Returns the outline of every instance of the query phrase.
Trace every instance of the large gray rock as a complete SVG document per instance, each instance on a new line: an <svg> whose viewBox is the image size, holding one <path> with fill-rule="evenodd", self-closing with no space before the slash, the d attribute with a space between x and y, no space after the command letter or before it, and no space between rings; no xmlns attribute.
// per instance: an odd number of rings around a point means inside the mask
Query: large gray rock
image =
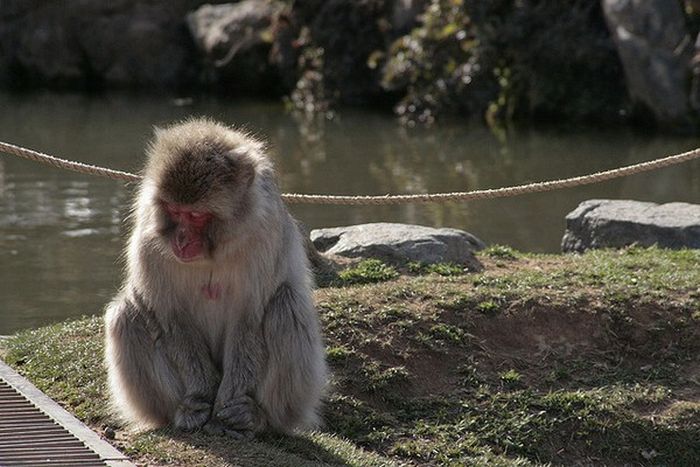
<svg viewBox="0 0 700 467"><path fill-rule="evenodd" d="M276 18L284 9L284 3L274 0L244 0L240 2L215 5L204 5L195 11L187 15L187 24L197 46L206 62L213 82L224 86L229 91L240 92L259 91L273 85L278 79L269 59L273 38L273 27L276 23Z"/></svg>
<svg viewBox="0 0 700 467"><path fill-rule="evenodd" d="M562 242L562 250L566 252L580 252L588 249L603 248L617 248L635 244L642 246L656 245L666 248L700 248L700 205L676 202L658 205L654 203L624 200L589 200L583 202L573 211L566 216L566 230Z"/></svg>
<svg viewBox="0 0 700 467"><path fill-rule="evenodd" d="M418 261L428 264L443 262L450 262L467 265L470 269L479 270L481 266L472 253L485 247L484 243L473 235L458 229L444 228L439 229L415 225L391 223L373 223L342 227L311 230L311 239L318 251L328 254L354 258L361 257L379 258L389 262L400 263L411 261Z"/></svg>
<svg viewBox="0 0 700 467"><path fill-rule="evenodd" d="M625 72L629 90L633 98L649 107L661 124L676 123L687 118L689 110L687 88L689 65L692 54L692 41L687 31L686 21L680 2L665 0L603 0L604 12L609 29L617 47Z"/></svg>
<svg viewBox="0 0 700 467"><path fill-rule="evenodd" d="M87 0L76 0L68 2L48 2L44 0L7 0L0 3L0 82L22 86L41 85L100 87L177 87L192 81L196 75L194 49L184 24L184 17L187 11L201 4L203 0L155 0L147 2L135 0L121 0L110 2Z"/></svg>

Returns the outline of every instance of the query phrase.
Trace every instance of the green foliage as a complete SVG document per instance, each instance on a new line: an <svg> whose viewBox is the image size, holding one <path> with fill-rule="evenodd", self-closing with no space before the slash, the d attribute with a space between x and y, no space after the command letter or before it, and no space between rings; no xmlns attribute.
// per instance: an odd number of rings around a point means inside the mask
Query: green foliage
<svg viewBox="0 0 700 467"><path fill-rule="evenodd" d="M429 332L432 337L444 341L450 341L453 343L459 344L463 340L464 336L464 332L460 328L456 326L444 323L440 323L430 327Z"/></svg>
<svg viewBox="0 0 700 467"><path fill-rule="evenodd" d="M400 90L404 96L395 109L403 122L430 124L442 114L476 115L484 118L493 126L500 126L514 119L531 118L582 120L618 120L620 108L630 108L621 67L604 20L600 3L584 0L515 2L507 0L485 2L473 0L431 0L420 23L411 33L396 40L389 50L383 77L383 86L389 90Z"/></svg>
<svg viewBox="0 0 700 467"><path fill-rule="evenodd" d="M459 376L461 377L460 385L468 387L476 388L485 383L477 367L471 362L470 362L463 365L461 365L457 368Z"/></svg>
<svg viewBox="0 0 700 467"><path fill-rule="evenodd" d="M477 303L476 309L480 312L486 314L494 314L499 311L500 305L496 301L492 300L487 300Z"/></svg>
<svg viewBox="0 0 700 467"><path fill-rule="evenodd" d="M451 263L437 263L426 266L426 270L430 273L438 274L442 276L456 276L464 274L466 272L464 267L457 264Z"/></svg>
<svg viewBox="0 0 700 467"><path fill-rule="evenodd" d="M499 377L504 386L508 388L512 388L519 387L521 384L522 375L515 370L511 369L500 374Z"/></svg>
<svg viewBox="0 0 700 467"><path fill-rule="evenodd" d="M511 260L516 260L520 255L516 250L509 246L499 245L492 245L479 252L479 254L485 256L498 259Z"/></svg>
<svg viewBox="0 0 700 467"><path fill-rule="evenodd" d="M493 70L499 86L498 98L489 112L490 120L537 119L599 122L603 120L618 121L620 109L629 108L631 104L627 95L623 71L603 16L601 3L588 0L571 0L556 2L538 0L530 2L472 2L473 15L479 18L480 28L484 32L485 54L493 64L483 64Z"/></svg>
<svg viewBox="0 0 700 467"><path fill-rule="evenodd" d="M399 274L394 267L387 265L381 261L376 259L367 259L362 261L355 266L341 271L338 275L343 282L349 284L367 284L386 281L396 278Z"/></svg>
<svg viewBox="0 0 700 467"><path fill-rule="evenodd" d="M337 364L345 362L350 358L353 352L349 349L344 346L340 345L328 348L326 353L327 359L330 364Z"/></svg>
<svg viewBox="0 0 700 467"><path fill-rule="evenodd" d="M466 270L465 267L454 263L440 263L426 264L419 262L408 262L407 267L408 271L414 274L421 274L434 273L443 276L456 276L465 274Z"/></svg>
<svg viewBox="0 0 700 467"><path fill-rule="evenodd" d="M416 274L422 273L424 270L425 265L422 262L418 261L410 261L412 262L408 262L406 266L409 272Z"/></svg>
<svg viewBox="0 0 700 467"><path fill-rule="evenodd" d="M408 381L409 373L407 369L403 366L383 368L375 361L368 361L363 366L363 372L366 379L367 389L372 392L384 392L385 395L390 396L391 394L390 390L394 390L400 385Z"/></svg>
<svg viewBox="0 0 700 467"><path fill-rule="evenodd" d="M435 119L437 114L447 112L462 112L469 114L483 105L484 97L480 95L480 88L473 84L481 79L483 73L479 63L478 38L473 24L461 0L432 0L423 16L423 23L409 34L397 39L388 51L389 58L384 68L382 86L389 91L402 90L406 95L395 109L404 123L414 123L431 124Z"/></svg>

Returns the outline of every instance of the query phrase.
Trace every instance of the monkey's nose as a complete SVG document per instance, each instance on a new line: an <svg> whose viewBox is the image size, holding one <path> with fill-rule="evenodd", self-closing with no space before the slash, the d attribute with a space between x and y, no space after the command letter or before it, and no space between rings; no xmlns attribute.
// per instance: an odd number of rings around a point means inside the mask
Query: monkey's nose
<svg viewBox="0 0 700 467"><path fill-rule="evenodd" d="M175 234L175 244L178 249L183 249L189 242L189 235L186 229L182 228L183 227L178 227Z"/></svg>
<svg viewBox="0 0 700 467"><path fill-rule="evenodd" d="M174 253L180 260L187 261L191 261L199 257L203 254L203 243L200 232L187 226L180 225L176 230L173 237L171 239L172 248Z"/></svg>

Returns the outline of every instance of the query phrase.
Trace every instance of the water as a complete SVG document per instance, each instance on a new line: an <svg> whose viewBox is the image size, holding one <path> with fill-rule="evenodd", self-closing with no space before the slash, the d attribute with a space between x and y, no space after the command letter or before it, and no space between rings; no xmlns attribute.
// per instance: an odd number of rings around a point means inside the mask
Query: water
<svg viewBox="0 0 700 467"><path fill-rule="evenodd" d="M247 102L225 103L209 97L182 107L163 96L90 97L42 94L23 97L0 95L0 139L67 158L128 171L139 170L153 126L195 115L208 115L228 123L246 127L270 143L271 153L277 164L283 191L308 193L371 194L459 191L489 188L584 174L684 151L700 146L698 139L642 134L624 131L596 131L588 130L516 132L501 140L481 126L450 123L429 130L401 128L391 117L358 111L343 112L340 119L311 127L299 124L276 103ZM76 316L99 313L119 286L122 266L120 256L126 233L124 221L133 188L115 181L63 171L0 154L0 335ZM583 200L594 198L624 198L658 202L681 201L700 203L700 163L696 161L676 167L592 186L507 199L438 205L414 205L373 207L293 206L294 214L310 228L382 221L393 221L462 228L490 243L508 244L525 251L557 252L564 228L564 216Z"/></svg>

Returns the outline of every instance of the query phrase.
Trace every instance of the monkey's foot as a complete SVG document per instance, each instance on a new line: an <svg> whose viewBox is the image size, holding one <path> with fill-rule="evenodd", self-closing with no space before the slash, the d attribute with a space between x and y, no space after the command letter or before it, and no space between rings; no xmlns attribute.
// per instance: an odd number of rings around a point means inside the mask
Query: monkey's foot
<svg viewBox="0 0 700 467"><path fill-rule="evenodd" d="M254 432L249 430L237 430L231 429L226 426L222 423L216 420L211 420L204 425L203 429L206 433L216 435L227 435L237 440L252 440L254 437Z"/></svg>
<svg viewBox="0 0 700 467"><path fill-rule="evenodd" d="M244 395L233 398L216 408L214 412L214 419L222 424L227 431L231 430L239 432L252 432L259 431L260 423L259 409L257 404L251 396Z"/></svg>
<svg viewBox="0 0 700 467"><path fill-rule="evenodd" d="M186 397L181 403L177 409L174 419L174 424L176 428L186 431L192 431L201 428L210 419L211 413L211 404L197 397Z"/></svg>

